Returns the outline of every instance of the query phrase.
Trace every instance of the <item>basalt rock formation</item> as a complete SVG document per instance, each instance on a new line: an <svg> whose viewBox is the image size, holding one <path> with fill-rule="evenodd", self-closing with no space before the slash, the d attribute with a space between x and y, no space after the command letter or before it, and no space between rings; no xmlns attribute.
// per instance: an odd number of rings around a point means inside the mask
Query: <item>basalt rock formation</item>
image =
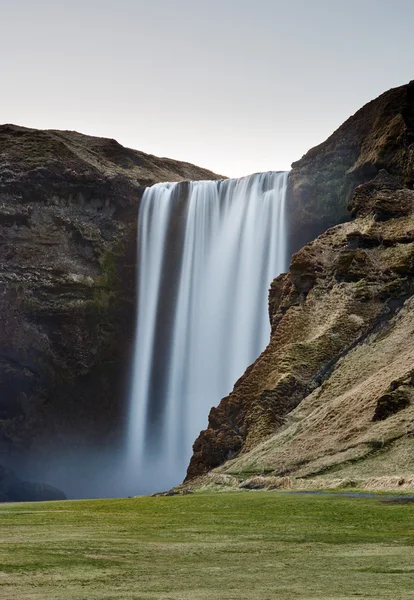
<svg viewBox="0 0 414 600"><path fill-rule="evenodd" d="M292 164L289 189L288 208L290 215L290 229L291 251L295 252L328 228L349 219L347 206L356 187L372 179L382 169L399 178L403 185L412 186L414 179L414 81L408 84L388 91L376 99L368 103L336 130L325 142L313 148L298 161Z"/></svg>
<svg viewBox="0 0 414 600"><path fill-rule="evenodd" d="M400 475L396 480L414 482L414 464L411 459L414 446L414 389L413 385L414 341L414 87L412 83L384 94L354 115L327 140L293 165L290 184L291 222L296 229L293 245L331 224L339 223L293 254L289 271L273 280L269 295L269 313L272 331L269 345L257 360L236 383L231 394L210 412L208 427L195 442L186 481L192 481L215 468L210 477L211 482L227 485L231 479L249 487L249 476L268 474L267 483L252 480L251 487L269 487L269 476L277 488L286 479L299 481L333 473L365 477L375 474L381 477Z"/></svg>
<svg viewBox="0 0 414 600"><path fill-rule="evenodd" d="M217 179L213 173L186 163L156 157L125 148L113 140L96 138L65 131L41 131L4 124L0 129L0 335L2 341L0 353L0 462L15 464L46 443L58 452L70 445L94 444L98 446L116 438L122 427L124 396L122 388L134 331L137 208L144 187L159 181L178 181L190 179Z"/></svg>

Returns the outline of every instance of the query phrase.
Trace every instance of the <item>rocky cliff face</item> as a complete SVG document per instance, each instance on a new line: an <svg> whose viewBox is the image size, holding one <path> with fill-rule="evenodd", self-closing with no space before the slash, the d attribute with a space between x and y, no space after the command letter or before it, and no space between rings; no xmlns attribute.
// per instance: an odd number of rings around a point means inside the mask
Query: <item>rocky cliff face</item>
<svg viewBox="0 0 414 600"><path fill-rule="evenodd" d="M382 173L372 182L358 187L349 208L356 216L354 221L332 228L293 256L289 273L278 277L272 284L269 299L272 333L269 346L236 384L232 394L211 411L208 428L196 441L187 477L191 479L224 463L218 472L242 476L241 480L253 474L271 474L274 478L286 476L302 479L341 470L363 460L376 460L378 464L370 474L414 476L414 464L411 459L414 429L414 190L399 187L393 179Z"/></svg>
<svg viewBox="0 0 414 600"><path fill-rule="evenodd" d="M412 461L414 422L413 360L414 356L414 192L412 188L414 177L414 88L411 84L388 92L362 109L324 143L292 166L291 189L293 223L308 219L317 229L327 223L344 220L346 200L350 200L347 222L333 227L293 255L289 272L273 280L269 296L269 312L272 330L269 346L235 385L233 392L210 412L208 428L196 440L186 479L192 480L214 469L209 480L220 484L243 485L254 487L279 486L284 479L299 481L330 475L360 477L364 480L376 473L379 477L396 476L397 481L414 483L414 465ZM257 484L257 475L268 474L265 483ZM309 231L298 228L299 235L309 235ZM352 191L360 179L365 181Z"/></svg>
<svg viewBox="0 0 414 600"><path fill-rule="evenodd" d="M7 125L0 127L0 288L0 379L2 391L0 401L0 462L23 461L46 443L61 452L67 446L102 445L115 440L123 426L124 392L123 387L134 330L137 210L143 187L158 181L177 181L191 179L218 179L213 173L186 163L158 158L125 148L113 140L88 137L74 132L42 131Z"/></svg>
<svg viewBox="0 0 414 600"><path fill-rule="evenodd" d="M411 465L413 424L412 403L412 306L414 263L414 83L387 92L361 109L324 142L293 165L288 198L291 248L295 251L329 227L342 222L293 255L289 273L278 277L272 284L268 303L272 332L269 346L236 384L233 393L210 412L209 427L196 441L187 479L193 479L216 468L214 476L246 485L250 475L267 474L277 486L282 478L305 480L334 472L351 474L402 474L398 481L408 481L414 470ZM126 372L134 333L137 208L144 187L155 182L220 178L207 170L167 159L161 159L122 147L117 142L68 132L38 131L9 125L0 127L0 383L0 463L20 464L44 450L63 454L70 449L115 447L123 426ZM10 472L3 471L11 486Z"/></svg>
<svg viewBox="0 0 414 600"><path fill-rule="evenodd" d="M372 179L383 168L391 174L398 176L404 185L411 186L414 181L414 153L413 149L414 133L414 82L411 83L388 91L366 105L350 118L324 142L311 150L300 160L292 164L290 180L288 208L290 213L290 229L291 251L295 252L328 228L349 219L347 206L355 187Z"/></svg>

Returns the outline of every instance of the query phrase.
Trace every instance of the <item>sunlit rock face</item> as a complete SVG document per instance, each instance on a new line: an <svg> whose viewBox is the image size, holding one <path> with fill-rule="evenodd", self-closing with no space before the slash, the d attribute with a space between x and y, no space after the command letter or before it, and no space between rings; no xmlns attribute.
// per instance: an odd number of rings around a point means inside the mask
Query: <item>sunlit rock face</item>
<svg viewBox="0 0 414 600"><path fill-rule="evenodd" d="M95 138L71 132L41 131L6 125L0 127L0 383L0 464L14 464L23 477L53 483L70 494L75 481L84 481L76 490L77 495L94 495L96 472L104 461L96 461L88 473L88 461L92 450L120 444L124 423L125 381L134 337L137 210L144 186L161 180L214 179L215 174L188 164L155 157L125 148L114 140ZM104 473L105 484L97 494L120 494L120 489L111 489L111 477Z"/></svg>
<svg viewBox="0 0 414 600"><path fill-rule="evenodd" d="M147 190L141 202L138 223L138 315L129 418L129 471L135 473L138 489L151 490L162 489L178 483L184 477L193 441L201 429L206 426L209 409L230 391L234 382L266 346L270 330L267 314L267 291L270 280L286 268L286 246L285 200L288 174L272 172L253 175L235 180L194 182L183 184L158 184Z"/></svg>

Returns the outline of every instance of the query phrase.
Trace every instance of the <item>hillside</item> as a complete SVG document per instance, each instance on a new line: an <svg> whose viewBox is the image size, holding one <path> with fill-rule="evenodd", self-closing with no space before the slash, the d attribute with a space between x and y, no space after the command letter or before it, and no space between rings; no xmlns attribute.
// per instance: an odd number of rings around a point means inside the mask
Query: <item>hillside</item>
<svg viewBox="0 0 414 600"><path fill-rule="evenodd" d="M233 486L250 485L249 478L266 475L263 481L253 480L251 487L329 485L319 478L341 480L356 479L362 487L375 477L380 479L374 485L414 486L413 437L414 429L413 346L414 306L414 177L414 96L411 84L388 92L362 109L325 142L294 164L291 176L291 200L302 198L301 213L306 220L306 207L321 217L321 207L328 203L331 219L344 220L343 201L350 200L347 222L331 228L293 255L288 273L273 280L269 296L269 313L272 331L269 345L257 360L236 383L231 394L210 412L208 428L196 440L186 480ZM343 159L347 169L337 181L329 171ZM302 236L310 235L311 227L321 227L309 212L310 229L302 229ZM353 153L341 153L351 138L355 141ZM355 188L355 173L368 181ZM304 183L305 179L314 182L308 188Z"/></svg>

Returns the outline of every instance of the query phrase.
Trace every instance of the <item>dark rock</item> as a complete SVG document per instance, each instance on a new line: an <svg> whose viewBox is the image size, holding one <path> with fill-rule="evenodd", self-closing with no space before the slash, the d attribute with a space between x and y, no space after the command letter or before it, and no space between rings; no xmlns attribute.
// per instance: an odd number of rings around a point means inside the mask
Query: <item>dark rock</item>
<svg viewBox="0 0 414 600"><path fill-rule="evenodd" d="M396 218L408 215L413 210L414 204L414 190L402 189L393 194L386 193L378 194L373 209L373 213L375 218L380 221L384 221L392 218Z"/></svg>
<svg viewBox="0 0 414 600"><path fill-rule="evenodd" d="M404 409L409 407L414 396L413 390L405 386L401 386L395 390L383 395L378 399L373 417L373 421L381 421L386 419Z"/></svg>
<svg viewBox="0 0 414 600"><path fill-rule="evenodd" d="M263 482L253 479L249 479L251 480L245 480L247 481L241 483L239 486L240 489L257 490L261 490L265 488L266 486L265 482Z"/></svg>
<svg viewBox="0 0 414 600"><path fill-rule="evenodd" d="M307 293L311 290L315 283L318 274L322 269L317 256L314 252L314 248L308 245L303 248L292 256L290 270L291 279L294 286L299 292L308 294Z"/></svg>
<svg viewBox="0 0 414 600"><path fill-rule="evenodd" d="M26 502L39 501L66 500L65 494L56 488L45 484L21 481L13 470L0 466L0 502Z"/></svg>
<svg viewBox="0 0 414 600"><path fill-rule="evenodd" d="M331 226L346 221L350 218L347 207L356 187L367 182L377 189L391 190L401 186L412 187L414 179L414 87L411 83L388 91L366 105L350 118L324 142L312 149L298 161L292 164L288 192L288 203L291 251L294 252ZM356 215L359 205L364 206L363 197L354 196L350 209L351 215ZM378 206L379 218L382 209ZM387 215L388 207L384 207Z"/></svg>
<svg viewBox="0 0 414 600"><path fill-rule="evenodd" d="M352 250L343 250L339 255L335 265L335 276L338 281L358 281L366 276L366 265L368 258L367 253L359 248Z"/></svg>
<svg viewBox="0 0 414 600"><path fill-rule="evenodd" d="M53 501L64 500L66 499L66 495L55 487L44 484L27 482L20 482L15 485L10 487L7 494L9 502L23 502L46 501Z"/></svg>
<svg viewBox="0 0 414 600"><path fill-rule="evenodd" d="M160 181L178 181L190 179L215 179L219 176L189 164L156 157L123 147L114 140L97 138L66 131L41 131L9 125L0 126L0 335L2 342L0 357L0 452L15 464L36 456L46 444L62 453L115 444L124 427L125 383L134 334L137 212L144 186Z"/></svg>
<svg viewBox="0 0 414 600"><path fill-rule="evenodd" d="M373 248L378 246L383 243L383 239L380 237L374 236L357 231L353 231L347 235L347 239L348 245L350 249L365 248Z"/></svg>

